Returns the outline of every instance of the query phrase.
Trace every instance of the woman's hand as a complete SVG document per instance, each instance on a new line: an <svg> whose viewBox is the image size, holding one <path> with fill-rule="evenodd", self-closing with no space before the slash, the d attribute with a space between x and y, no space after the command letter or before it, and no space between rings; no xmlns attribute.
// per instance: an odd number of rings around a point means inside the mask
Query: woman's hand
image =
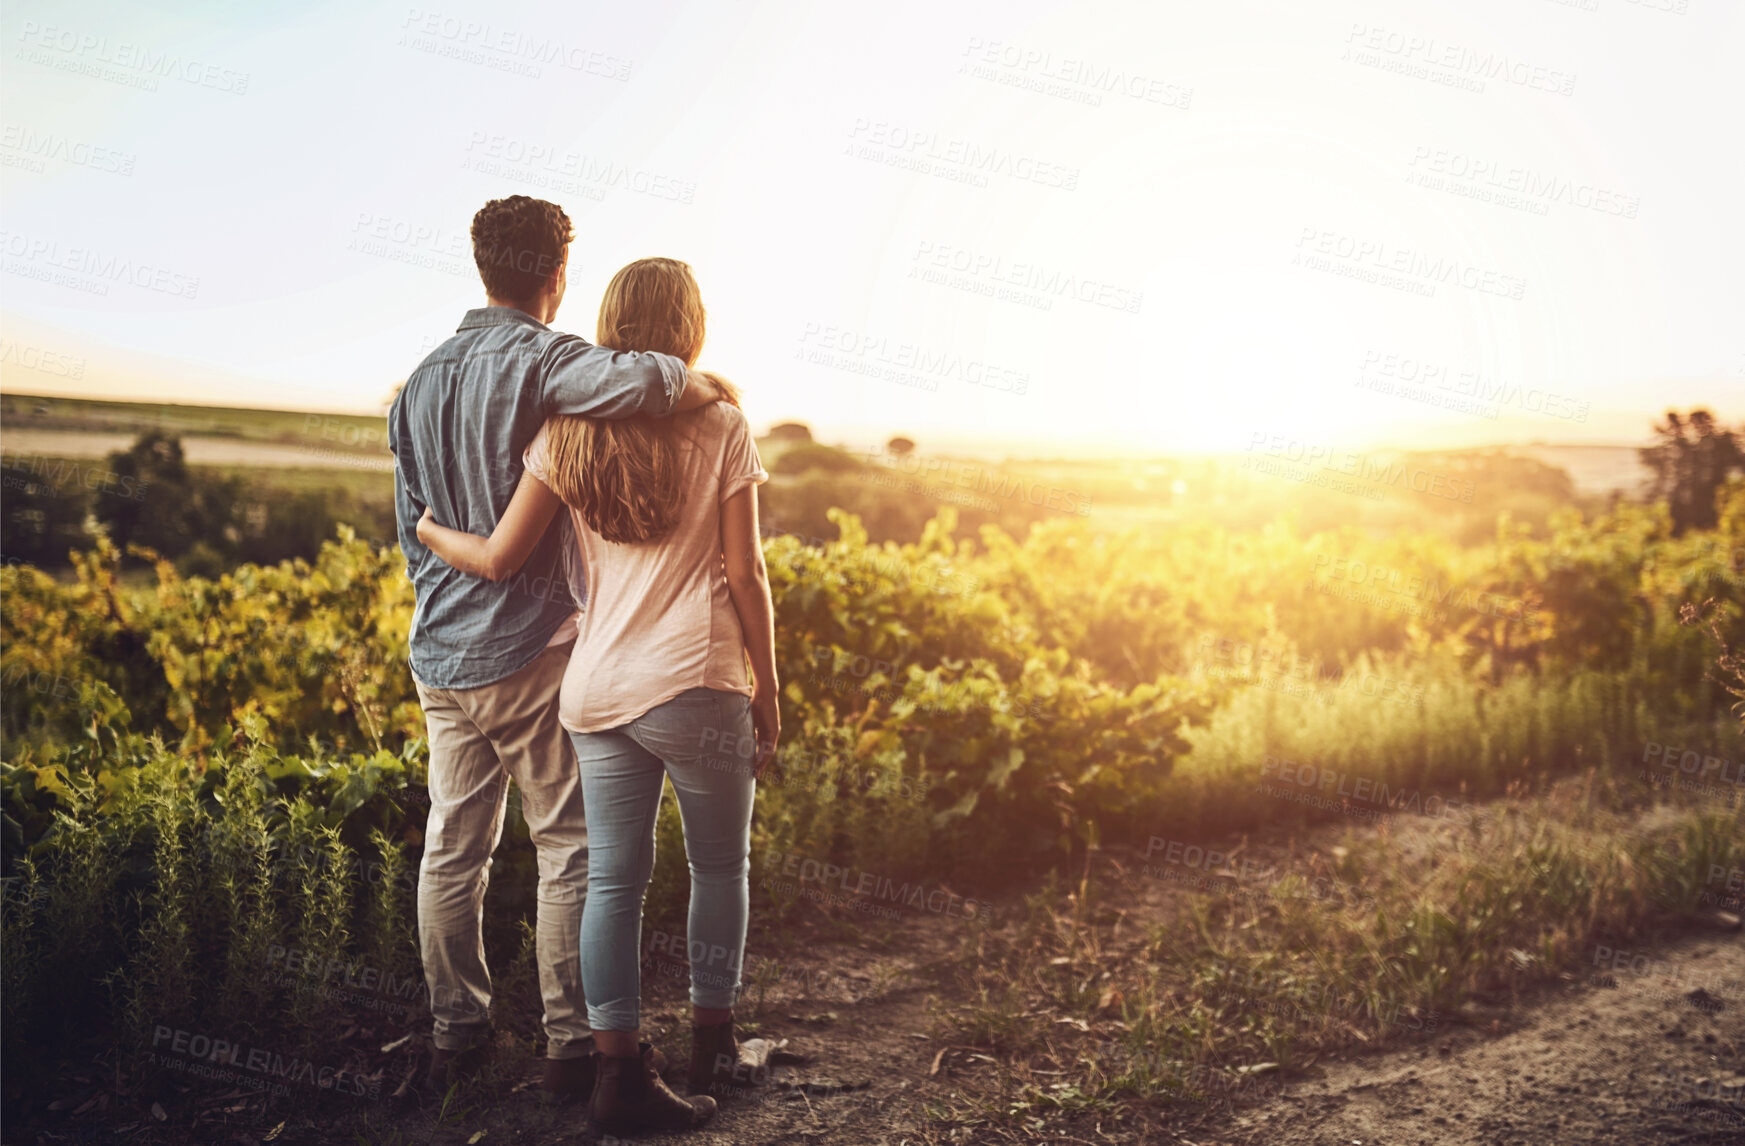
<svg viewBox="0 0 1745 1146"><path fill-rule="evenodd" d="M430 547L430 527L436 525L432 509L427 506L415 529L415 533L421 544Z"/></svg>
<svg viewBox="0 0 1745 1146"><path fill-rule="evenodd" d="M775 755L780 732L779 699L776 690L756 687L751 700L751 708L756 746L756 755L754 765L754 778L760 779L768 765Z"/></svg>
<svg viewBox="0 0 1745 1146"><path fill-rule="evenodd" d="M754 690L751 701L756 747L754 777L760 778L775 753L780 732L778 680L774 647L774 611L757 521L755 485L745 485L726 500L720 510L723 566L728 592L741 627Z"/></svg>

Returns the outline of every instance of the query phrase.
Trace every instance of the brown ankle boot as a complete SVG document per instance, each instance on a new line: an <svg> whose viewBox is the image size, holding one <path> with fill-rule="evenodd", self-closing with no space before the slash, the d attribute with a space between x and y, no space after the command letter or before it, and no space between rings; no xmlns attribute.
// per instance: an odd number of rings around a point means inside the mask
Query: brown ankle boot
<svg viewBox="0 0 1745 1146"><path fill-rule="evenodd" d="M579 1098L585 1100L590 1098L596 1081L597 1067L596 1056L591 1053L579 1057L564 1059L545 1059L540 1087L545 1099L554 1103L563 1103Z"/></svg>
<svg viewBox="0 0 1745 1146"><path fill-rule="evenodd" d="M597 1078L589 1109L590 1119L598 1133L621 1136L644 1130L680 1130L698 1127L707 1122L717 1110L715 1100L704 1095L687 1100L678 1096L664 1082L644 1055L633 1056L597 1056Z"/></svg>
<svg viewBox="0 0 1745 1146"><path fill-rule="evenodd" d="M769 1067L741 1060L740 1049L734 1031L733 1020L729 1020L716 1024L693 1024L693 1048L688 1080L691 1094L711 1094L722 1100L767 1080Z"/></svg>
<svg viewBox="0 0 1745 1146"><path fill-rule="evenodd" d="M454 1086L476 1079L488 1064L493 1048L489 1041L482 1040L457 1051L433 1048L430 1060L419 1084L426 1094L435 1097L442 1097Z"/></svg>
<svg viewBox="0 0 1745 1146"><path fill-rule="evenodd" d="M599 1056L592 1051L578 1057L560 1060L546 1059L540 1088L548 1102L561 1104L577 1099L586 1102L590 1100L595 1086ZM644 1040L638 1044L644 1060L657 1073L664 1071L668 1063L667 1056Z"/></svg>

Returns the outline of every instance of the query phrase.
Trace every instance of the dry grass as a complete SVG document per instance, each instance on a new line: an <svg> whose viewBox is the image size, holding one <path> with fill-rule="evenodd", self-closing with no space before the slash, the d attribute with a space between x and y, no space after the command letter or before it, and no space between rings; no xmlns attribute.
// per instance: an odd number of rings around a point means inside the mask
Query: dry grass
<svg viewBox="0 0 1745 1146"><path fill-rule="evenodd" d="M1166 916L1139 920L1105 905L1115 895L1109 878L1046 887L1028 899L1021 917L965 943L957 970L967 1004L940 1010L939 1021L950 1042L984 1047L1000 1061L1001 1084L970 1104L979 1116L1021 1117L1040 1108L1101 1109L1136 1100L1203 1101L1262 1092L1270 1080L1327 1054L1425 1038L1468 1017L1473 1007L1505 1002L1574 973L1596 942L1624 939L1699 915L1712 871L1745 863L1745 812L1690 804L1636 805L1641 794L1591 773L1538 797L1500 800L1464 824L1413 822L1409 837L1388 827L1325 834L1295 870L1225 880L1227 890L1169 896ZM1360 887L1363 898L1315 896L1309 878L1318 872Z"/></svg>

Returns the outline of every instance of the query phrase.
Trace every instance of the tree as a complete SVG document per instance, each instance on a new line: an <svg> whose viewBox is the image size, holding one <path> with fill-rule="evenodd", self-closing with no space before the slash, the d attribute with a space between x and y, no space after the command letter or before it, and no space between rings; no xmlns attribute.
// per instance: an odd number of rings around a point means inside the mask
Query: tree
<svg viewBox="0 0 1745 1146"><path fill-rule="evenodd" d="M1682 419L1677 411L1668 411L1664 424L1655 424L1656 444L1639 450L1642 462L1651 472L1649 499L1668 501L1676 537L1691 529L1713 529L1717 523L1716 494L1734 470L1745 470L1745 456L1738 434L1722 427L1708 410L1698 408Z"/></svg>
<svg viewBox="0 0 1745 1146"><path fill-rule="evenodd" d="M770 462L768 467L772 473L795 474L816 470L832 473L851 473L866 469L866 463L854 455L842 449L811 442L794 445L783 451Z"/></svg>
<svg viewBox="0 0 1745 1146"><path fill-rule="evenodd" d="M894 456L906 456L916 448L916 444L912 439L901 436L890 438L886 445L887 452Z"/></svg>
<svg viewBox="0 0 1745 1146"><path fill-rule="evenodd" d="M200 478L188 468L179 438L154 430L141 435L129 449L109 454L109 471L98 484L94 507L96 516L110 526L115 544L124 551L129 542L151 547L164 556L179 556L190 552L198 541L217 553L233 548L236 531L231 527L231 510L237 499L236 480L221 478Z"/></svg>

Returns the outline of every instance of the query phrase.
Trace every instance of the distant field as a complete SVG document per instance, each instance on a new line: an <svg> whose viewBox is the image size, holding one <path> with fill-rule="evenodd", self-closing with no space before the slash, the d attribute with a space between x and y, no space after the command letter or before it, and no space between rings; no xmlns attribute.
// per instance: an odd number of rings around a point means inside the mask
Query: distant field
<svg viewBox="0 0 1745 1146"><path fill-rule="evenodd" d="M973 537L983 524L997 524L1017 538L1040 520L1083 520L1099 531L1147 529L1206 519L1239 530L1290 516L1303 532L1351 526L1376 536L1404 529L1430 529L1469 545L1489 538L1499 511L1541 530L1560 505L1598 513L1612 495L1639 497L1646 474L1634 446L1533 444L1450 451L1378 451L1362 461L1389 475L1345 490L1330 466L1303 465L1245 454L1217 457L979 459L931 452L925 440L905 455L848 451L779 434L758 440L772 479L762 495L766 525L771 531L834 537L826 513L836 506L860 516L873 538L915 540L929 516L955 506L962 536ZM382 417L0 394L0 447L9 458L93 460L126 449L141 432L154 429L179 436L187 462L200 470L247 476L253 471L276 488L334 492L336 514L346 495L377 502L391 497L392 466ZM1425 486L1460 494L1458 498L1438 496Z"/></svg>
<svg viewBox="0 0 1745 1146"><path fill-rule="evenodd" d="M1640 497L1651 473L1642 464L1635 446L1585 445L1549 445L1535 444L1510 448L1511 454L1535 459L1564 469L1569 473L1578 492L1585 494L1608 495L1615 491L1629 497Z"/></svg>
<svg viewBox="0 0 1745 1146"><path fill-rule="evenodd" d="M385 417L117 401L101 401L0 393L0 429L9 450L26 448L11 444L19 432L120 436L127 444L140 433L155 429L182 437L190 462L224 465L234 459L238 464L309 465L312 451L364 455L382 454L386 449ZM246 454L199 456L193 443L203 438L282 446L297 455L300 461L270 460L284 455L249 450ZM88 452L68 453L63 445L60 456L94 456ZM68 445L77 445L79 438L68 438ZM118 447L108 444L99 453Z"/></svg>
<svg viewBox="0 0 1745 1146"><path fill-rule="evenodd" d="M328 454L379 456L385 452L385 417L118 401L101 401L9 393L0 395L0 430L9 449L66 457L92 457L123 447L141 432L155 428L183 437L188 460L193 464L321 468L320 458ZM1004 464L1091 494L1090 483L1098 500L1154 502L1182 472L1182 464L1166 460L1113 462L1102 459L1011 460ZM1579 494L1638 493L1647 474L1632 445L1556 445L1537 443L1502 447L1510 455L1531 458L1568 471ZM960 470L971 459L936 457L950 472L930 476L958 479L955 484L974 485ZM767 438L759 443L768 461L790 444ZM216 439L240 444L225 447L200 439ZM262 451L261 443L284 448ZM341 469L356 463L344 458Z"/></svg>
<svg viewBox="0 0 1745 1146"><path fill-rule="evenodd" d="M189 434L181 437L184 456L189 465L235 468L313 469L323 471L362 470L392 474L393 457L382 449L373 454L327 444L294 445L230 437L206 437ZM21 430L10 423L0 430L0 444L6 455L72 459L100 458L130 448L138 434L129 433L27 428Z"/></svg>

